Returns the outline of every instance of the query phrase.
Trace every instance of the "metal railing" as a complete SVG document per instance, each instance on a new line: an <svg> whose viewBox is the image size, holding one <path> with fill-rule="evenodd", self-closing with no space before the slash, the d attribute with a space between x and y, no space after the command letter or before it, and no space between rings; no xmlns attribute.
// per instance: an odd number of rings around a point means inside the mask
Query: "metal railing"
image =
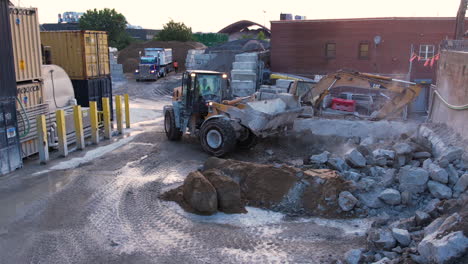
<svg viewBox="0 0 468 264"><path fill-rule="evenodd" d="M468 40L445 40L441 42L440 47L441 50L460 51L464 51L468 52Z"/></svg>

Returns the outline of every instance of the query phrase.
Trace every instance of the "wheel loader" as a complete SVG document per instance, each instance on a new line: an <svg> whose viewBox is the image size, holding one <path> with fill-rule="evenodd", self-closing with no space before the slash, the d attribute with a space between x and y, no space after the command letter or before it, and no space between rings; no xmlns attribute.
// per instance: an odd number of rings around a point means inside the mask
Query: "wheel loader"
<svg viewBox="0 0 468 264"><path fill-rule="evenodd" d="M250 97L239 98L232 100L232 94L230 84L226 73L210 71L187 71L183 74L182 86L174 89L172 105L164 106L164 128L168 139L172 141L181 140L184 133L199 138L202 148L211 155L218 156L223 156L238 147L244 149L252 148L256 143L258 138L266 137L283 131L292 124L303 110L294 95L286 95L282 98L258 101Z"/></svg>

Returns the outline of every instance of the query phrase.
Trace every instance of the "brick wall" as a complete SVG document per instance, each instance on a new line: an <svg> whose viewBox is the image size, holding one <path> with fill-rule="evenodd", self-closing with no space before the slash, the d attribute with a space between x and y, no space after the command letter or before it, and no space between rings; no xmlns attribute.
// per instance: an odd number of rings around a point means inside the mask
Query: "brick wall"
<svg viewBox="0 0 468 264"><path fill-rule="evenodd" d="M453 37L455 26L455 18L383 18L379 19L347 19L325 20L287 21L272 21L271 57L272 71L303 75L324 74L342 69L351 69L366 72L394 75L398 78L407 75L409 68L409 62L411 47L413 43L415 51L419 53L419 44L426 44L435 45L437 54L439 44L442 40ZM423 66L424 62L414 62L412 71L411 79L434 79L436 65L432 68ZM360 59L358 55L359 44L365 42L370 43L369 59ZM336 43L336 58L329 58L325 57L325 48L327 43ZM381 42L378 46L374 44L374 36L381 36Z"/></svg>

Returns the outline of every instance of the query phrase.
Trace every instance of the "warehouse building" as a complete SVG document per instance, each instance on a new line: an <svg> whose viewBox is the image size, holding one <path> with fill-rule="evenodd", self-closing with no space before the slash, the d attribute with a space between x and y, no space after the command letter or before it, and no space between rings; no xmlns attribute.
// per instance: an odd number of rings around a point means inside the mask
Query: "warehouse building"
<svg viewBox="0 0 468 264"><path fill-rule="evenodd" d="M407 79L433 82L435 78L435 68L425 62L439 54L439 45L442 40L453 37L455 26L455 18L433 18L372 18L350 19L310 20L289 20L272 22L272 71L310 76L332 72L343 68L388 75ZM418 56L411 63L410 60L414 55Z"/></svg>

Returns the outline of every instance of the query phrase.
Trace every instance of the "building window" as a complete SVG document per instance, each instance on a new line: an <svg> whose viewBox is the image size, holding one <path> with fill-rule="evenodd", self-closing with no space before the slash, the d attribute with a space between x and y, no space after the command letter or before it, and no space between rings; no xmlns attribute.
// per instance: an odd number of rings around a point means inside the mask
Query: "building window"
<svg viewBox="0 0 468 264"><path fill-rule="evenodd" d="M326 46L326 57L329 58L335 58L336 56L336 43L327 43Z"/></svg>
<svg viewBox="0 0 468 264"><path fill-rule="evenodd" d="M434 57L435 50L435 46L433 45L420 45L419 56L420 57L424 60L430 59L433 57Z"/></svg>
<svg viewBox="0 0 468 264"><path fill-rule="evenodd" d="M369 55L370 45L369 43L360 43L359 46L359 59L369 59Z"/></svg>

